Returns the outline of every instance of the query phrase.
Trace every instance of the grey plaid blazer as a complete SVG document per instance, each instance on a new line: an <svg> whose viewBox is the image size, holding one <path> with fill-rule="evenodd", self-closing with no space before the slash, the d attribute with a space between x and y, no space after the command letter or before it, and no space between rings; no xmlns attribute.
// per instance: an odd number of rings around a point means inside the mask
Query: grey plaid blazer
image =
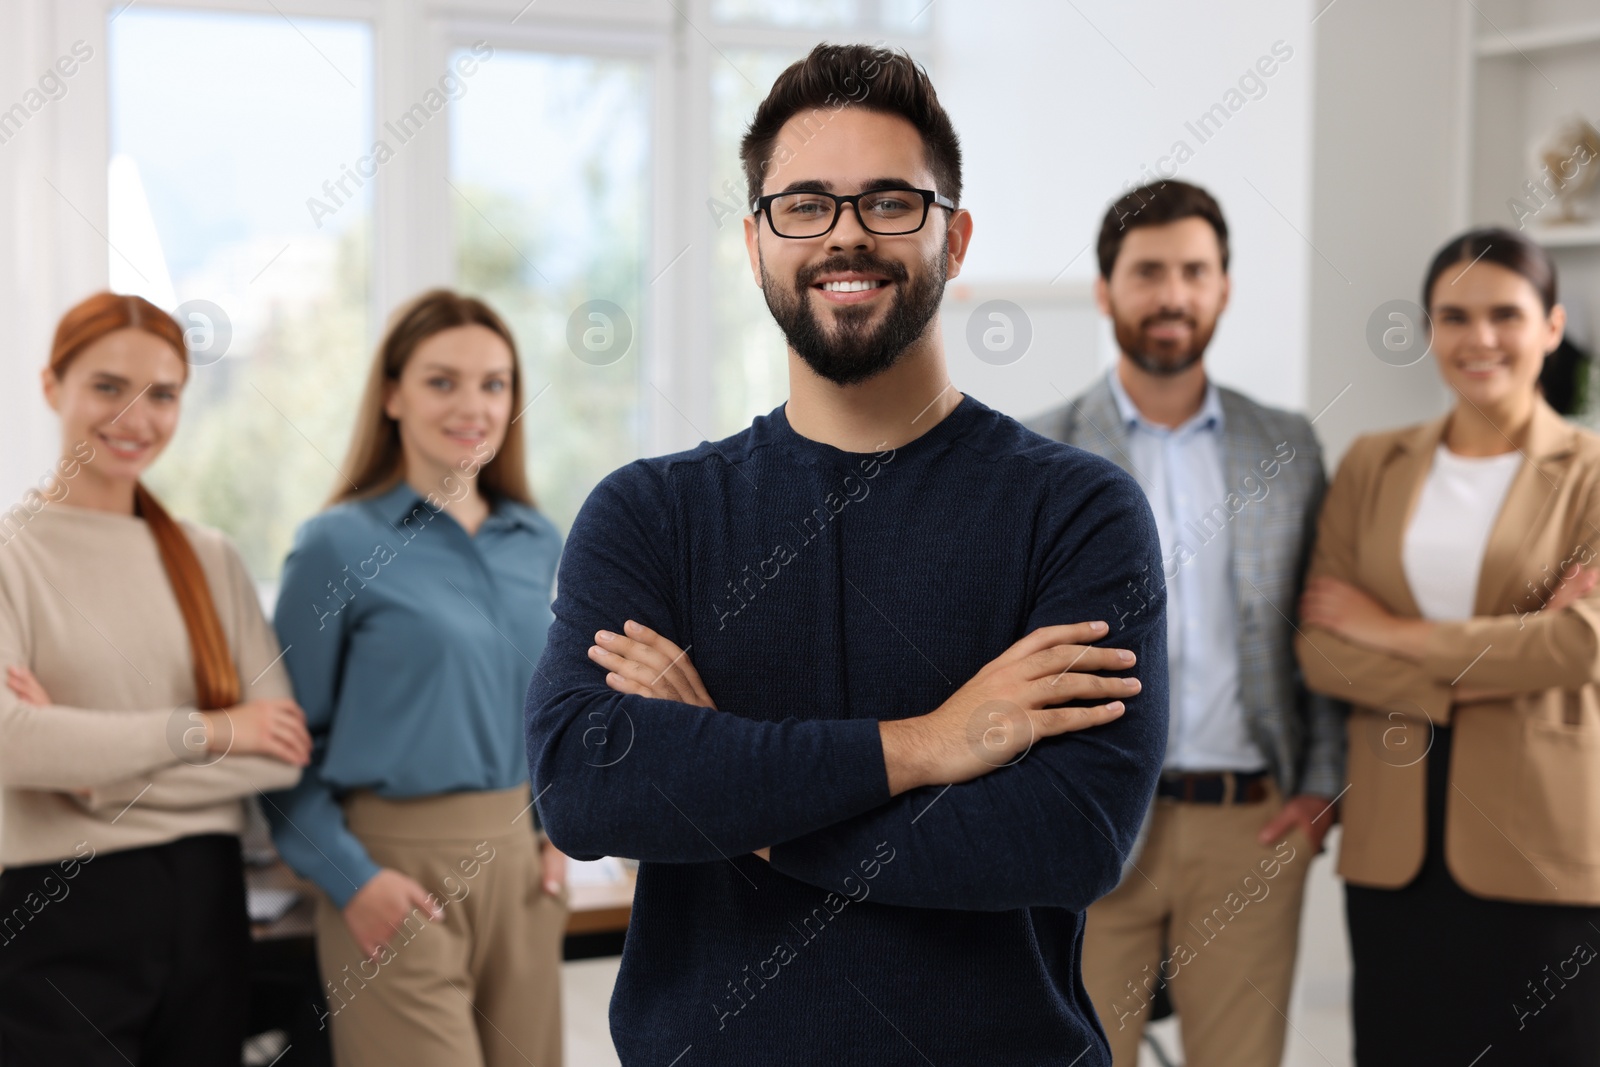
<svg viewBox="0 0 1600 1067"><path fill-rule="evenodd" d="M1249 735L1262 751L1285 798L1303 792L1334 798L1343 787L1346 705L1304 688L1293 648L1298 599L1310 555L1326 481L1321 450L1308 421L1301 415L1263 406L1237 392L1218 386L1224 420L1222 450L1229 496L1210 512L1214 522L1231 521L1239 654L1240 698ZM1144 484L1126 452L1127 435L1108 382L1103 378L1079 397L1024 424L1041 435L1089 450L1117 463Z"/></svg>

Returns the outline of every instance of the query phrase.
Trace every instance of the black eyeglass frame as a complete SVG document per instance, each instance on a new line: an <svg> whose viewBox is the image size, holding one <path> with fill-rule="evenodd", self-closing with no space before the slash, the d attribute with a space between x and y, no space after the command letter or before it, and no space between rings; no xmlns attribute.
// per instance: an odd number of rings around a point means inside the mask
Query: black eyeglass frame
<svg viewBox="0 0 1600 1067"><path fill-rule="evenodd" d="M758 218L765 213L771 232L782 239L813 240L830 235L842 217L844 205L848 204L855 210L858 222L866 232L879 236L903 236L918 232L925 226L933 205L952 211L958 210L954 202L933 190L905 187L889 187L864 191L856 194L840 195L818 190L793 190L760 196L753 202L752 211ZM834 201L834 215L827 229L818 234L792 235L781 233L777 228L772 215L771 205L778 198L799 195L828 197ZM874 230L860 212L859 203L860 198L895 192L920 194L925 204L921 220L913 229L889 232Z"/></svg>

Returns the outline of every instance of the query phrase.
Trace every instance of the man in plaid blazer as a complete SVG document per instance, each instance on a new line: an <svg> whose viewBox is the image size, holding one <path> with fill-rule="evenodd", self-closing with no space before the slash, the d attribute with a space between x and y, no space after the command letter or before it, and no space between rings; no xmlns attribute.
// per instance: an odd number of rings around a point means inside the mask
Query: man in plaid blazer
<svg viewBox="0 0 1600 1067"><path fill-rule="evenodd" d="M1100 232L1096 301L1112 322L1120 353L1116 367L1082 395L1028 423L1032 430L1111 458L1139 480L1156 515L1161 541L1167 591L1171 722L1162 782L1120 886L1088 910L1082 974L1120 1067L1134 1067L1153 995L1164 984L1179 1015L1187 1067L1276 1067L1282 1058L1304 880L1334 815L1332 807L1343 786L1343 706L1303 688L1293 652L1294 615L1326 483L1320 447L1305 417L1266 407L1209 381L1201 361L1229 294L1227 227L1216 201L1196 185L1170 180L1132 190L1111 205ZM1124 614L1137 613L1146 598L1130 587Z"/></svg>

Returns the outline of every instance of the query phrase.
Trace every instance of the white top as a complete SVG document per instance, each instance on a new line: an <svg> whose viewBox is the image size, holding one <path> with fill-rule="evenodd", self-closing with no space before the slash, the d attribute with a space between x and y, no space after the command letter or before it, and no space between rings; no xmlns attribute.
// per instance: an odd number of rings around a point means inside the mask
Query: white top
<svg viewBox="0 0 1600 1067"><path fill-rule="evenodd" d="M1524 459L1517 451L1489 457L1469 457L1456 454L1440 443L1403 541L1402 559L1406 580L1424 617L1431 620L1456 620L1472 618L1483 557L1491 531L1510 486Z"/></svg>

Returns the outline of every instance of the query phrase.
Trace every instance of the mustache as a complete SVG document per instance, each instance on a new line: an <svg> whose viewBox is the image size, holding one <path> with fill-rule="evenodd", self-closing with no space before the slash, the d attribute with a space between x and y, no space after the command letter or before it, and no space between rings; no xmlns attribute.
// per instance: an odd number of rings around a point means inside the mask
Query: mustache
<svg viewBox="0 0 1600 1067"><path fill-rule="evenodd" d="M1176 311L1163 311L1142 320L1140 324L1143 329L1165 322L1180 322L1194 329L1197 325L1197 321L1194 316Z"/></svg>
<svg viewBox="0 0 1600 1067"><path fill-rule="evenodd" d="M903 264L863 254L850 257L841 255L831 257L818 264L803 268L796 273L797 288L810 288L823 274L852 272L884 275L895 282L905 282L909 275Z"/></svg>

